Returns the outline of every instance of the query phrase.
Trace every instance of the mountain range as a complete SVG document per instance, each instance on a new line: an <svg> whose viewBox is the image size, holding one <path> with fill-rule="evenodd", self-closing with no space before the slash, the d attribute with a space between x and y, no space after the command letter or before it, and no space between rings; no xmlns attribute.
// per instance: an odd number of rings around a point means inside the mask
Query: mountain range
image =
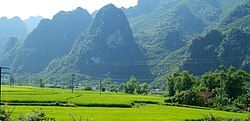
<svg viewBox="0 0 250 121"><path fill-rule="evenodd" d="M166 76L175 71L188 70L195 75L199 75L212 70L216 69L219 65L232 66L250 71L250 65L249 20L250 14L249 6L250 2L246 0L143 0L139 0L137 6L128 8L118 8L111 4L105 6L91 15L85 10L81 8L68 12L61 11L50 20L46 19L41 20L36 28L29 33L30 29L25 29L27 36L18 44L15 43L21 38L10 38L7 48L15 48L5 50L0 59L0 64L12 67L13 71L18 75L26 74L45 77L49 82L64 82L70 79L69 74L76 73L95 78L102 77L107 74L111 77L121 82L127 79L131 76L136 76L143 81L152 82L150 81L155 80L152 84L159 86Z"/></svg>
<svg viewBox="0 0 250 121"><path fill-rule="evenodd" d="M30 18L23 21L18 17L14 17L10 19L6 18L7 17L2 17L0 20L0 52L3 52L4 49L6 44L7 44L7 41L13 37L17 38L21 40L25 39L28 34L34 29L43 18L39 16L40 17L30 17Z"/></svg>

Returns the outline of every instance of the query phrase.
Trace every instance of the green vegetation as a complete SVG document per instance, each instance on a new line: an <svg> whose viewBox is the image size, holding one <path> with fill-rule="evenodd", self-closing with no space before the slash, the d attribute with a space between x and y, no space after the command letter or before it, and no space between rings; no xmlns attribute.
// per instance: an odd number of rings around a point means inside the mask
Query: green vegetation
<svg viewBox="0 0 250 121"><path fill-rule="evenodd" d="M7 43L4 52L0 56L0 66L11 66L11 76L4 76L3 83L10 84L10 87L5 85L1 91L2 99L0 103L8 105L14 112L1 107L0 120L9 121L13 119L22 121L45 120L54 120L117 121L126 121L199 120L250 120L246 118L249 113L250 81L250 36L249 32L250 4L249 0L138 0L138 6L120 9L112 4L107 5L99 10L93 17L85 10L81 8L67 12L62 11L55 15L51 20L45 19L26 37L27 29L23 28L23 33L19 33L24 23L17 17L10 20L4 18L0 18L0 41L0 54L2 49L2 43ZM14 24L20 24L12 27L11 20L15 20ZM17 84L31 86L14 86ZM224 110L229 112L218 111L214 109ZM14 27L17 31L11 30ZM12 38L9 36L17 36ZM72 91L67 88L72 88Z"/></svg>
<svg viewBox="0 0 250 121"><path fill-rule="evenodd" d="M148 90L148 86L147 83L143 83L141 84L139 83L137 78L133 76L123 85L124 87L125 93L135 94L133 93L140 94L147 94Z"/></svg>
<svg viewBox="0 0 250 121"><path fill-rule="evenodd" d="M226 68L224 66L220 66L219 69L214 72L209 72L199 77L195 77L186 71L181 73L177 72L167 78L168 84L168 95L173 96L165 101L171 103L175 103L188 105L208 107L217 108L230 111L248 110L249 100L249 93L248 84L250 81L250 74L244 71L240 70L236 70L234 67Z"/></svg>
<svg viewBox="0 0 250 121"><path fill-rule="evenodd" d="M50 117L47 117L44 111L40 109L40 110L37 111L33 110L25 115L24 117L24 115L20 115L18 119L18 121L55 121L55 119Z"/></svg>
<svg viewBox="0 0 250 121"><path fill-rule="evenodd" d="M142 106L131 108L99 108L77 107L42 107L44 111L46 112L47 116L53 117L54 118L59 121L69 121L72 119L69 115L70 113L75 116L80 117L84 118L82 119L88 118L92 119L94 121L118 121L116 120L123 121L182 121L186 119L199 119L203 118L203 115L213 113L215 116L228 118L227 117L247 118L247 114L233 113L211 110L194 109L190 108L186 108L170 106L150 105L145 105L147 106ZM41 107L33 106L15 106L15 110L12 115L13 118L17 117L21 114L25 114L31 111L32 110L39 110Z"/></svg>
<svg viewBox="0 0 250 121"><path fill-rule="evenodd" d="M133 105L134 101L149 102L149 101L159 103L163 103L164 99L165 98L160 96L136 95L126 94L122 93L108 92L103 92L102 91L101 96L99 92L93 91L75 90L73 94L71 91L67 89L56 89L44 88L43 90L39 88L35 87L17 87L11 88L8 86L3 86L2 94L2 98L4 102L5 102L9 105L55 105L55 103L58 103L62 105L70 106L79 105L93 107L94 106L104 107L110 105L109 107L112 107L112 105L115 107L123 106L130 107Z"/></svg>
<svg viewBox="0 0 250 121"><path fill-rule="evenodd" d="M212 114L207 115L209 114L203 116L205 117L201 119L196 119L188 120L188 119L185 121L249 121L250 119L250 117L249 117L246 119L235 118L231 118L227 117L228 118L221 117L217 117Z"/></svg>
<svg viewBox="0 0 250 121"><path fill-rule="evenodd" d="M227 67L231 66L231 65L237 68L238 69L248 65L244 65L245 60L249 54L250 52L250 45L249 41L250 37L250 34L238 29L232 29L229 33L223 34L217 30L210 31L209 33L202 37L198 37L194 39L187 52L189 56L186 57L182 65L181 66L181 70L187 70L191 73L195 75L200 75L212 70L215 70L219 65L223 65Z"/></svg>
<svg viewBox="0 0 250 121"><path fill-rule="evenodd" d="M7 107L2 107L1 105L0 110L0 121L11 121L11 118L10 117L12 112L7 109L5 108Z"/></svg>
<svg viewBox="0 0 250 121"><path fill-rule="evenodd" d="M44 116L46 111L46 118L51 118L60 121L69 121L73 120L72 116L76 119L90 119L94 121L137 121L163 121L161 120L171 121L175 120L178 121L182 121L186 119L201 119L206 114L213 114L218 117L230 117L234 118L246 119L248 114L240 113L234 113L212 110L201 109L183 108L185 107L166 106L162 105L165 98L164 97L156 96L131 95L131 94L104 92L100 95L99 92L91 91L77 90L72 93L67 89L58 89L44 88L43 90L38 87L18 86L11 88L8 86L3 86L3 97L5 103L6 102L10 105L6 108L12 112L10 116L11 118L16 120L20 119L20 114L22 119L30 118L28 117L33 116L35 117L40 116ZM130 105L133 107L122 108L121 105ZM148 103L152 103L153 102L157 102L157 104L145 104ZM54 104L52 105L43 106L46 104ZM113 105L117 104L117 105L113 107L108 106ZM99 105L104 104L101 106Z"/></svg>

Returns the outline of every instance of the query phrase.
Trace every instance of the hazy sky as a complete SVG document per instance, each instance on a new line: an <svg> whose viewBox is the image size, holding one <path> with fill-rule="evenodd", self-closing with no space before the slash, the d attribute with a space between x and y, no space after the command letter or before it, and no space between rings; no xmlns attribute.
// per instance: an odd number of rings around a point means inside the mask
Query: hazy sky
<svg viewBox="0 0 250 121"><path fill-rule="evenodd" d="M99 9L105 5L109 3L113 3L114 4L118 7L122 6L128 8L126 7L134 6L137 4L138 0L0 0L0 17L5 16L9 18L16 16L20 16L22 20L23 19L27 19L31 16L37 16L39 15L48 18L50 18L58 12L62 10L67 11L73 10L74 9L78 7L78 6L86 9L91 13L94 11Z"/></svg>

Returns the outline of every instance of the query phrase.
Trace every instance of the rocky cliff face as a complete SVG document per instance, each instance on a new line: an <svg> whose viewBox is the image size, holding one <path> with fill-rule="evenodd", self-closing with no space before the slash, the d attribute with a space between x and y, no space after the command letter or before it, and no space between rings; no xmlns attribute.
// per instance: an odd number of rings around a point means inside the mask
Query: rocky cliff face
<svg viewBox="0 0 250 121"><path fill-rule="evenodd" d="M49 66L46 71L53 70L55 72L62 69L63 67L55 69L54 67L57 67L64 64L66 59L67 65L71 65L82 74L98 77L101 77L109 72L109 76L114 79L127 79L131 76L136 76L139 78L152 78L145 60L144 56L141 52L137 44L134 39L133 35L126 17L122 10L118 9L114 5L110 4L101 9L97 14L88 31L84 36L80 37L74 45L72 51L66 56L57 61L53 62ZM116 80L119 81L127 81L125 80ZM148 79L144 81L149 81Z"/></svg>

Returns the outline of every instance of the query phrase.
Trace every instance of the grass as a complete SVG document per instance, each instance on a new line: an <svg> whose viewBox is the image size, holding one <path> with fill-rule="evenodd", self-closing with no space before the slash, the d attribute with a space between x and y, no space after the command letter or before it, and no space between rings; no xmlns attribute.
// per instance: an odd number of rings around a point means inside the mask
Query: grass
<svg viewBox="0 0 250 121"><path fill-rule="evenodd" d="M92 91L88 91L76 90L72 94L71 91L67 89L54 89L46 88L42 90L42 89L35 87L19 87L11 88L7 86L3 86L2 94L2 98L4 102L11 103L47 103L62 102L66 102L75 104L79 105L94 104L103 104L130 105L135 101L139 101L150 102L148 101L159 103L163 103L164 99L164 97L158 96L151 96L135 95L131 95L122 93L118 93L104 92L100 95L99 92Z"/></svg>
<svg viewBox="0 0 250 121"><path fill-rule="evenodd" d="M59 121L70 121L70 114L78 118L89 118L94 120L92 121L182 121L186 119L201 119L206 114L213 114L216 116L223 117L246 118L250 114L242 113L235 113L212 110L197 109L181 107L160 105L164 103L164 97L158 96L153 96L133 95L121 93L115 93L105 92L100 95L99 92L91 91L75 90L73 94L69 89L54 89L46 88L42 89L36 87L20 86L13 88L8 87L10 86L3 86L2 91L2 99L9 104L14 104L7 107L10 109L15 109L11 117L15 119L21 114L25 114L33 110L44 109L47 115L55 118ZM67 104L68 103L76 107L68 107L58 106L56 102ZM146 104L138 105L131 107L133 102L155 103L157 104ZM130 108L121 108L128 106Z"/></svg>
<svg viewBox="0 0 250 121"><path fill-rule="evenodd" d="M188 108L176 107L172 106L150 105L146 105L144 106L137 107L131 108L100 108L78 107L42 107L34 106L36 107L28 106L16 106L13 113L12 117L17 118L20 113L24 114L31 111L32 109L37 110L41 108L45 110L45 111L48 116L56 118L56 120L61 121L70 121L70 118L71 119L69 115L70 113L79 118L81 117L84 118L90 118L94 120L92 121L182 121L186 119L202 119L204 114L209 114L213 113L215 116L224 117L232 117L247 118L247 114L235 113L211 110L205 110ZM9 107L13 109L15 107Z"/></svg>

